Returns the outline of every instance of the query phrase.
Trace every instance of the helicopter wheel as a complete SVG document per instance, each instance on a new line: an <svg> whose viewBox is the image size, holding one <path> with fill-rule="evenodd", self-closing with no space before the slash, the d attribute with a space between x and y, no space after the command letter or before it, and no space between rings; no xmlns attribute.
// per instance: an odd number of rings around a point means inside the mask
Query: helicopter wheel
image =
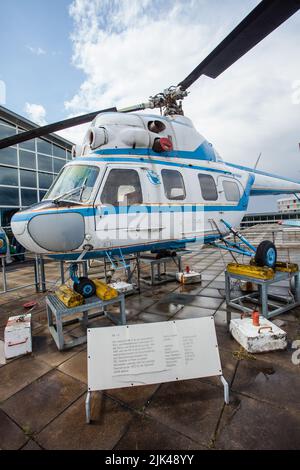
<svg viewBox="0 0 300 470"><path fill-rule="evenodd" d="M82 295L83 297L88 298L94 295L96 291L96 288L94 282L86 277L80 277L78 283L74 283L73 287L75 292L76 292Z"/></svg>
<svg viewBox="0 0 300 470"><path fill-rule="evenodd" d="M272 268L274 268L276 264L277 256L277 251L275 245L270 241L266 240L261 242L258 246L256 250L255 259L256 264L259 266L266 266Z"/></svg>
<svg viewBox="0 0 300 470"><path fill-rule="evenodd" d="M159 259L167 257L176 257L177 255L176 251L166 250L158 250L160 251L156 252L156 259Z"/></svg>

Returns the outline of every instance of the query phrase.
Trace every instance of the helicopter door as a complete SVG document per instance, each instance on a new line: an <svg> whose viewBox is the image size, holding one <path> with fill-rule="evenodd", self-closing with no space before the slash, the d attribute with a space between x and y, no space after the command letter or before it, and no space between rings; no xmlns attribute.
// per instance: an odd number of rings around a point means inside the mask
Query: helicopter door
<svg viewBox="0 0 300 470"><path fill-rule="evenodd" d="M185 228L184 219L188 214L184 212L184 206L187 196L184 178L184 172L181 168L181 171L164 167L161 171L162 183L164 195L162 200L164 204L160 204L160 209L163 229L162 232L162 238L165 240L181 240L184 236L184 232Z"/></svg>
<svg viewBox="0 0 300 470"><path fill-rule="evenodd" d="M204 212L202 213L200 212L197 218L197 229L200 234L203 229L204 224L204 235L208 235L215 234L216 230L216 225L219 227L222 214L219 209L220 204L221 204L219 192L219 185L214 175L207 172L198 173L198 183L200 186L200 190L203 202L204 208Z"/></svg>
<svg viewBox="0 0 300 470"><path fill-rule="evenodd" d="M236 179L231 177L226 176L226 177L223 176L218 178L218 187L219 191L220 203L223 208L224 209L220 211L221 219L226 219L230 224L234 225L240 222L240 211L245 211L242 209L238 210L238 208L244 189L240 182Z"/></svg>
<svg viewBox="0 0 300 470"><path fill-rule="evenodd" d="M144 215L142 210L143 194L141 184L141 172L139 168L135 168L108 166L103 179L95 204L95 227L97 236L100 240L101 247L114 247L125 246L138 243L141 237L140 232L141 224L143 224Z"/></svg>

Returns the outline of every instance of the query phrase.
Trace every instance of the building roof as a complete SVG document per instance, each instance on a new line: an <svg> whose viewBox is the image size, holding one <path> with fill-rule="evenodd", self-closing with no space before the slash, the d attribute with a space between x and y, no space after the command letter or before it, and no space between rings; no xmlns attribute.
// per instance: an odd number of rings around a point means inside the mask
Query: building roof
<svg viewBox="0 0 300 470"><path fill-rule="evenodd" d="M16 125L18 125L28 130L34 129L40 127L40 126L26 118L0 105L0 117ZM71 147L73 146L73 143L66 139L54 133L53 133L44 137L52 140L51 141L60 145Z"/></svg>
<svg viewBox="0 0 300 470"><path fill-rule="evenodd" d="M287 197L286 197L278 199L277 202L282 202L294 200L295 198L298 199L300 195L299 194L298 192L296 197L295 195Z"/></svg>
<svg viewBox="0 0 300 470"><path fill-rule="evenodd" d="M285 215L288 214L295 215L300 214L300 210L295 210L292 212L277 212L279 211L274 212L270 212L254 213L247 213L243 216L246 218L247 217L255 217L268 216L266 217L275 216L282 216L284 213Z"/></svg>

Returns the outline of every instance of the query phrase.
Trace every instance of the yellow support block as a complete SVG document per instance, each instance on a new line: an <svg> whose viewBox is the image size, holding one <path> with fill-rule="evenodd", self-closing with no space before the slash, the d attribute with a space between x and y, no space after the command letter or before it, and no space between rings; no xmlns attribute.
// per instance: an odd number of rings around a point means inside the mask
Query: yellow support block
<svg viewBox="0 0 300 470"><path fill-rule="evenodd" d="M229 263L227 266L227 272L233 274L250 277L258 279L266 280L273 279L274 275L274 273L273 269L265 267L261 267L253 265L247 265L235 263Z"/></svg>
<svg viewBox="0 0 300 470"><path fill-rule="evenodd" d="M119 294L117 290L109 286L105 283L101 281L98 279L92 279L96 287L96 296L98 297L102 300L110 300L116 297L118 297Z"/></svg>
<svg viewBox="0 0 300 470"><path fill-rule="evenodd" d="M290 273L294 273L299 271L299 267L298 264L294 263L284 262L277 261L275 267L275 271L286 272ZM251 266L256 266L254 258L251 258L250 263Z"/></svg>
<svg viewBox="0 0 300 470"><path fill-rule="evenodd" d="M66 307L70 308L78 306L84 304L84 298L81 294L77 293L72 289L66 285L61 285L55 292L56 297L63 302Z"/></svg>
<svg viewBox="0 0 300 470"><path fill-rule="evenodd" d="M292 273L298 272L299 270L298 264L294 263L284 262L276 262L275 269L277 271Z"/></svg>

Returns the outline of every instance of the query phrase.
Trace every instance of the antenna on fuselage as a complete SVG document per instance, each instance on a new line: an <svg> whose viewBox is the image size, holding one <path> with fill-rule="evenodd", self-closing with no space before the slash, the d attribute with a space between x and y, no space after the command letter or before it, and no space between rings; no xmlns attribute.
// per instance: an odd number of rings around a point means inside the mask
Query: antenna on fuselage
<svg viewBox="0 0 300 470"><path fill-rule="evenodd" d="M254 166L254 171L256 169L260 160L262 153L261 151L258 157Z"/></svg>

